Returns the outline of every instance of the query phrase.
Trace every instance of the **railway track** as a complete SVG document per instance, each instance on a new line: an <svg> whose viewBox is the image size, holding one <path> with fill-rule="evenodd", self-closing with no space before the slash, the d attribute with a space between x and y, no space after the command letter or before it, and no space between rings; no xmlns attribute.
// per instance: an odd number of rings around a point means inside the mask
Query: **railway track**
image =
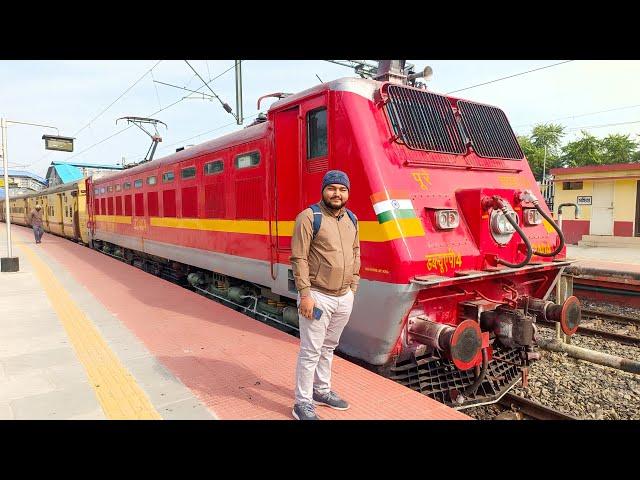
<svg viewBox="0 0 640 480"><path fill-rule="evenodd" d="M523 414L533 419L540 420L579 420L579 418L561 412L536 402L532 401L511 393L507 393L497 402L508 409L514 409L514 408Z"/></svg>
<svg viewBox="0 0 640 480"><path fill-rule="evenodd" d="M640 319L634 318L612 313L603 312L596 310L582 308L582 315L589 319L598 318L618 323L626 324L630 324L640 326Z"/></svg>
<svg viewBox="0 0 640 480"><path fill-rule="evenodd" d="M640 337L622 334L599 329L582 326L579 326L576 333L587 336L598 337L609 340L615 341L622 344L634 346L640 346ZM546 327L555 328L555 323L549 321L539 320L535 323Z"/></svg>

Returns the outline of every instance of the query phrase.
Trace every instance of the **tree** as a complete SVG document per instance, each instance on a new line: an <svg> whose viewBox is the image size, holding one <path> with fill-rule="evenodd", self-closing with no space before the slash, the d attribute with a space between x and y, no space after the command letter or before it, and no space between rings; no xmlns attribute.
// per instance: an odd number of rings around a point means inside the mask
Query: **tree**
<svg viewBox="0 0 640 480"><path fill-rule="evenodd" d="M556 124L536 124L533 129L530 137L524 136L518 136L518 141L529 163L535 178L541 180L544 172L548 173L550 169L560 165L560 141L564 134L564 127ZM546 146L546 162L545 159L545 144Z"/></svg>
<svg viewBox="0 0 640 480"><path fill-rule="evenodd" d="M551 152L552 155L559 155L559 150L561 139L565 134L563 126L558 124L536 124L532 131L531 138L532 144L541 149L547 148L547 156Z"/></svg>
<svg viewBox="0 0 640 480"><path fill-rule="evenodd" d="M637 152L638 145L636 141L630 139L628 133L627 135L617 134L610 134L602 140L603 154L603 163L607 164L622 163L630 163L637 160L638 157Z"/></svg>
<svg viewBox="0 0 640 480"><path fill-rule="evenodd" d="M582 138L573 142L570 142L561 148L562 152L561 162L564 166L571 167L576 167L590 165L599 165L605 163L603 141L583 129L581 132Z"/></svg>

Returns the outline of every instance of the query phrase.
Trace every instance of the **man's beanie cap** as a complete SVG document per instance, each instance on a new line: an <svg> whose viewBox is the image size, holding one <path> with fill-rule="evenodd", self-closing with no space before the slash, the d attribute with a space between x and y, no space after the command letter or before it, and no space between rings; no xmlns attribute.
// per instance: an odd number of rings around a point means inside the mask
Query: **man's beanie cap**
<svg viewBox="0 0 640 480"><path fill-rule="evenodd" d="M329 170L324 176L322 184L322 192L329 184L340 184L346 186L350 191L350 182L347 174L339 170Z"/></svg>

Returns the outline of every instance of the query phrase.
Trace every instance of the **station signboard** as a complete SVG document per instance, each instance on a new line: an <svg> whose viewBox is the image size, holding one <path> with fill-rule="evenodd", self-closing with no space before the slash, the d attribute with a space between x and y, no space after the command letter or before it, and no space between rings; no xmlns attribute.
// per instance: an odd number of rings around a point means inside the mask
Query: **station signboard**
<svg viewBox="0 0 640 480"><path fill-rule="evenodd" d="M592 205L592 196L577 196L577 205Z"/></svg>
<svg viewBox="0 0 640 480"><path fill-rule="evenodd" d="M72 137L53 136L49 135L43 135L42 137L45 141L45 149L49 150L53 150L69 152L73 152L73 142L74 138Z"/></svg>

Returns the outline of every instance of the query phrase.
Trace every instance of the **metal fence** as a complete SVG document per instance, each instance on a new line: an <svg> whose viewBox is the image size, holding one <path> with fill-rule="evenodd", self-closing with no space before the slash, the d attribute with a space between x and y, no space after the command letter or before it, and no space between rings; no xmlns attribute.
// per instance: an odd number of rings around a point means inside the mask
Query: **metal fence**
<svg viewBox="0 0 640 480"><path fill-rule="evenodd" d="M553 214L554 211L554 195L555 191L554 186L554 181L552 177L549 177L540 182L540 188L544 199L547 205Z"/></svg>

